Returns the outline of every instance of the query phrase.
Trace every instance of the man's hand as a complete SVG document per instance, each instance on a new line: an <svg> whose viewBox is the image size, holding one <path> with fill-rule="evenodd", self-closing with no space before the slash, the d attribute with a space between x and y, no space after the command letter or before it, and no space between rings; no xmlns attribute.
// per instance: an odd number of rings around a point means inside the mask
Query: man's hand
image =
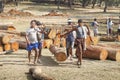
<svg viewBox="0 0 120 80"><path fill-rule="evenodd" d="M60 35L60 37L64 37L64 35Z"/></svg>
<svg viewBox="0 0 120 80"><path fill-rule="evenodd" d="M27 45L30 45L30 43L31 42L27 41Z"/></svg>

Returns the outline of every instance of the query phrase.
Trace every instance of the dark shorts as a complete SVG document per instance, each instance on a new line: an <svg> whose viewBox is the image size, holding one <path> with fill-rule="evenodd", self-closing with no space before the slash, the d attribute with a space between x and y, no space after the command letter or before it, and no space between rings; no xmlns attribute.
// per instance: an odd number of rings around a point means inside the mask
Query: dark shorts
<svg viewBox="0 0 120 80"><path fill-rule="evenodd" d="M42 48L42 42L38 42L38 48Z"/></svg>
<svg viewBox="0 0 120 80"><path fill-rule="evenodd" d="M29 46L28 44L26 50L29 51L31 51L33 49L38 49L38 47L39 43L31 43Z"/></svg>

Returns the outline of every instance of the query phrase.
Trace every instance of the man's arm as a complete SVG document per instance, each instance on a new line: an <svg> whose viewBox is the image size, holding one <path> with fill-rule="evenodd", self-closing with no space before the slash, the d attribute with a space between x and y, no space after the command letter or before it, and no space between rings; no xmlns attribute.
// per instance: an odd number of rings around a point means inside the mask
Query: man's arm
<svg viewBox="0 0 120 80"><path fill-rule="evenodd" d="M84 26L86 26L87 30L87 34L92 42L93 42L93 40L90 33L90 29L88 25L85 24Z"/></svg>
<svg viewBox="0 0 120 80"><path fill-rule="evenodd" d="M27 31L25 35L25 38L28 45L30 44L30 42L28 38L29 32Z"/></svg>
<svg viewBox="0 0 120 80"><path fill-rule="evenodd" d="M72 30L68 30L67 32L59 36L62 37L63 37L67 35L72 32L77 30L77 28L73 28Z"/></svg>
<svg viewBox="0 0 120 80"><path fill-rule="evenodd" d="M30 40L29 42L28 38L26 34L25 38L28 45L30 44Z"/></svg>
<svg viewBox="0 0 120 80"><path fill-rule="evenodd" d="M94 23L98 26L99 26L98 22Z"/></svg>

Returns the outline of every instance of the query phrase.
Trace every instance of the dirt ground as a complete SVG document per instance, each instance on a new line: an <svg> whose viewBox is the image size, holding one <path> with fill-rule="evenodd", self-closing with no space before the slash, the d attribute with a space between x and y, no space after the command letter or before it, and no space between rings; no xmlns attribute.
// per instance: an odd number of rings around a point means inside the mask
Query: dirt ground
<svg viewBox="0 0 120 80"><path fill-rule="evenodd" d="M75 58L74 57L72 61L68 60L64 61L66 62L57 62L54 58L53 56L48 49L43 49L42 54L41 60L41 64L33 65L29 65L28 62L27 55L27 51L25 50L20 50L11 54L5 55L1 55L0 53L0 64L3 64L3 66L0 66L0 80L33 80L29 73L28 75L29 68L34 67L38 67L42 68L42 71L53 77L57 80L120 80L120 62L113 61L109 60L101 61L99 60L83 59L83 66L82 64L81 68L77 68L76 61L78 60ZM95 9L93 10L88 8L84 9L80 8L76 8L73 12L73 10L69 10L63 7L62 8L60 11L61 12L68 15L69 16L48 16L44 17L41 15L47 14L50 10L58 8L55 6L51 6L51 7L44 5L32 5L32 3L25 3L23 4L19 4L23 6L14 7L16 6L8 6L10 5L5 6L5 12L7 12L11 9L17 9L22 11L26 11L31 13L35 15L36 16L31 16L21 17L17 16L6 18L8 17L1 17L0 22L2 24L13 24L19 32L20 31L26 31L26 30L29 26L29 22L34 19L40 20L40 21L44 23L48 26L51 24L66 24L68 18L72 18L74 22L77 22L77 19L80 18L84 19L88 18L92 18L96 17L100 15L103 17L110 17L117 18L117 17L119 14L119 8L114 10L109 10L109 12L107 13L101 13L102 9ZM101 27L99 30L101 31L99 32L103 32L103 29L105 29L105 27ZM113 42L113 44L116 43L120 43L120 42ZM114 29L118 28L117 27L117 25L116 25ZM33 58L33 57L34 53L32 56L32 60ZM100 43L104 43L106 42L102 42ZM94 17L93 15L94 12ZM48 9L49 7L49 11Z"/></svg>

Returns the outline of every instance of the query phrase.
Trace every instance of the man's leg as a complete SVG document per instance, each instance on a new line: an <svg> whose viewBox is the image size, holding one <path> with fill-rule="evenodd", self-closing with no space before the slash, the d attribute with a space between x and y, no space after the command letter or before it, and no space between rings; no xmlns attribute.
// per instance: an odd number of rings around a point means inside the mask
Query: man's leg
<svg viewBox="0 0 120 80"><path fill-rule="evenodd" d="M40 60L42 48L39 48L38 60L39 58Z"/></svg>
<svg viewBox="0 0 120 80"><path fill-rule="evenodd" d="M38 48L39 48L38 59L40 59L42 50L42 42L40 42Z"/></svg>
<svg viewBox="0 0 120 80"><path fill-rule="evenodd" d="M70 44L70 49L69 50L70 56L70 60L72 60L73 54L74 45L74 41L73 40Z"/></svg>
<svg viewBox="0 0 120 80"><path fill-rule="evenodd" d="M79 53L79 57L80 65L82 65L82 54L83 52L81 44L80 43L79 49L80 47L79 51L80 49Z"/></svg>
<svg viewBox="0 0 120 80"><path fill-rule="evenodd" d="M28 56L29 64L31 61L31 57L30 59L31 51L28 51Z"/></svg>
<svg viewBox="0 0 120 80"><path fill-rule="evenodd" d="M96 36L96 29L94 29L94 36Z"/></svg>
<svg viewBox="0 0 120 80"><path fill-rule="evenodd" d="M69 46L69 41L66 41L66 49L67 57L69 57L69 51L70 53L69 48L70 44Z"/></svg>
<svg viewBox="0 0 120 80"><path fill-rule="evenodd" d="M35 50L35 55L34 59L34 63L35 65L38 58L38 49L37 48L33 49Z"/></svg>
<svg viewBox="0 0 120 80"><path fill-rule="evenodd" d="M110 27L109 32L111 36L112 34L112 29Z"/></svg>
<svg viewBox="0 0 120 80"><path fill-rule="evenodd" d="M77 47L77 50L78 54L77 52L78 56L78 64L77 62L79 68L81 64L82 66L82 48L81 41Z"/></svg>

